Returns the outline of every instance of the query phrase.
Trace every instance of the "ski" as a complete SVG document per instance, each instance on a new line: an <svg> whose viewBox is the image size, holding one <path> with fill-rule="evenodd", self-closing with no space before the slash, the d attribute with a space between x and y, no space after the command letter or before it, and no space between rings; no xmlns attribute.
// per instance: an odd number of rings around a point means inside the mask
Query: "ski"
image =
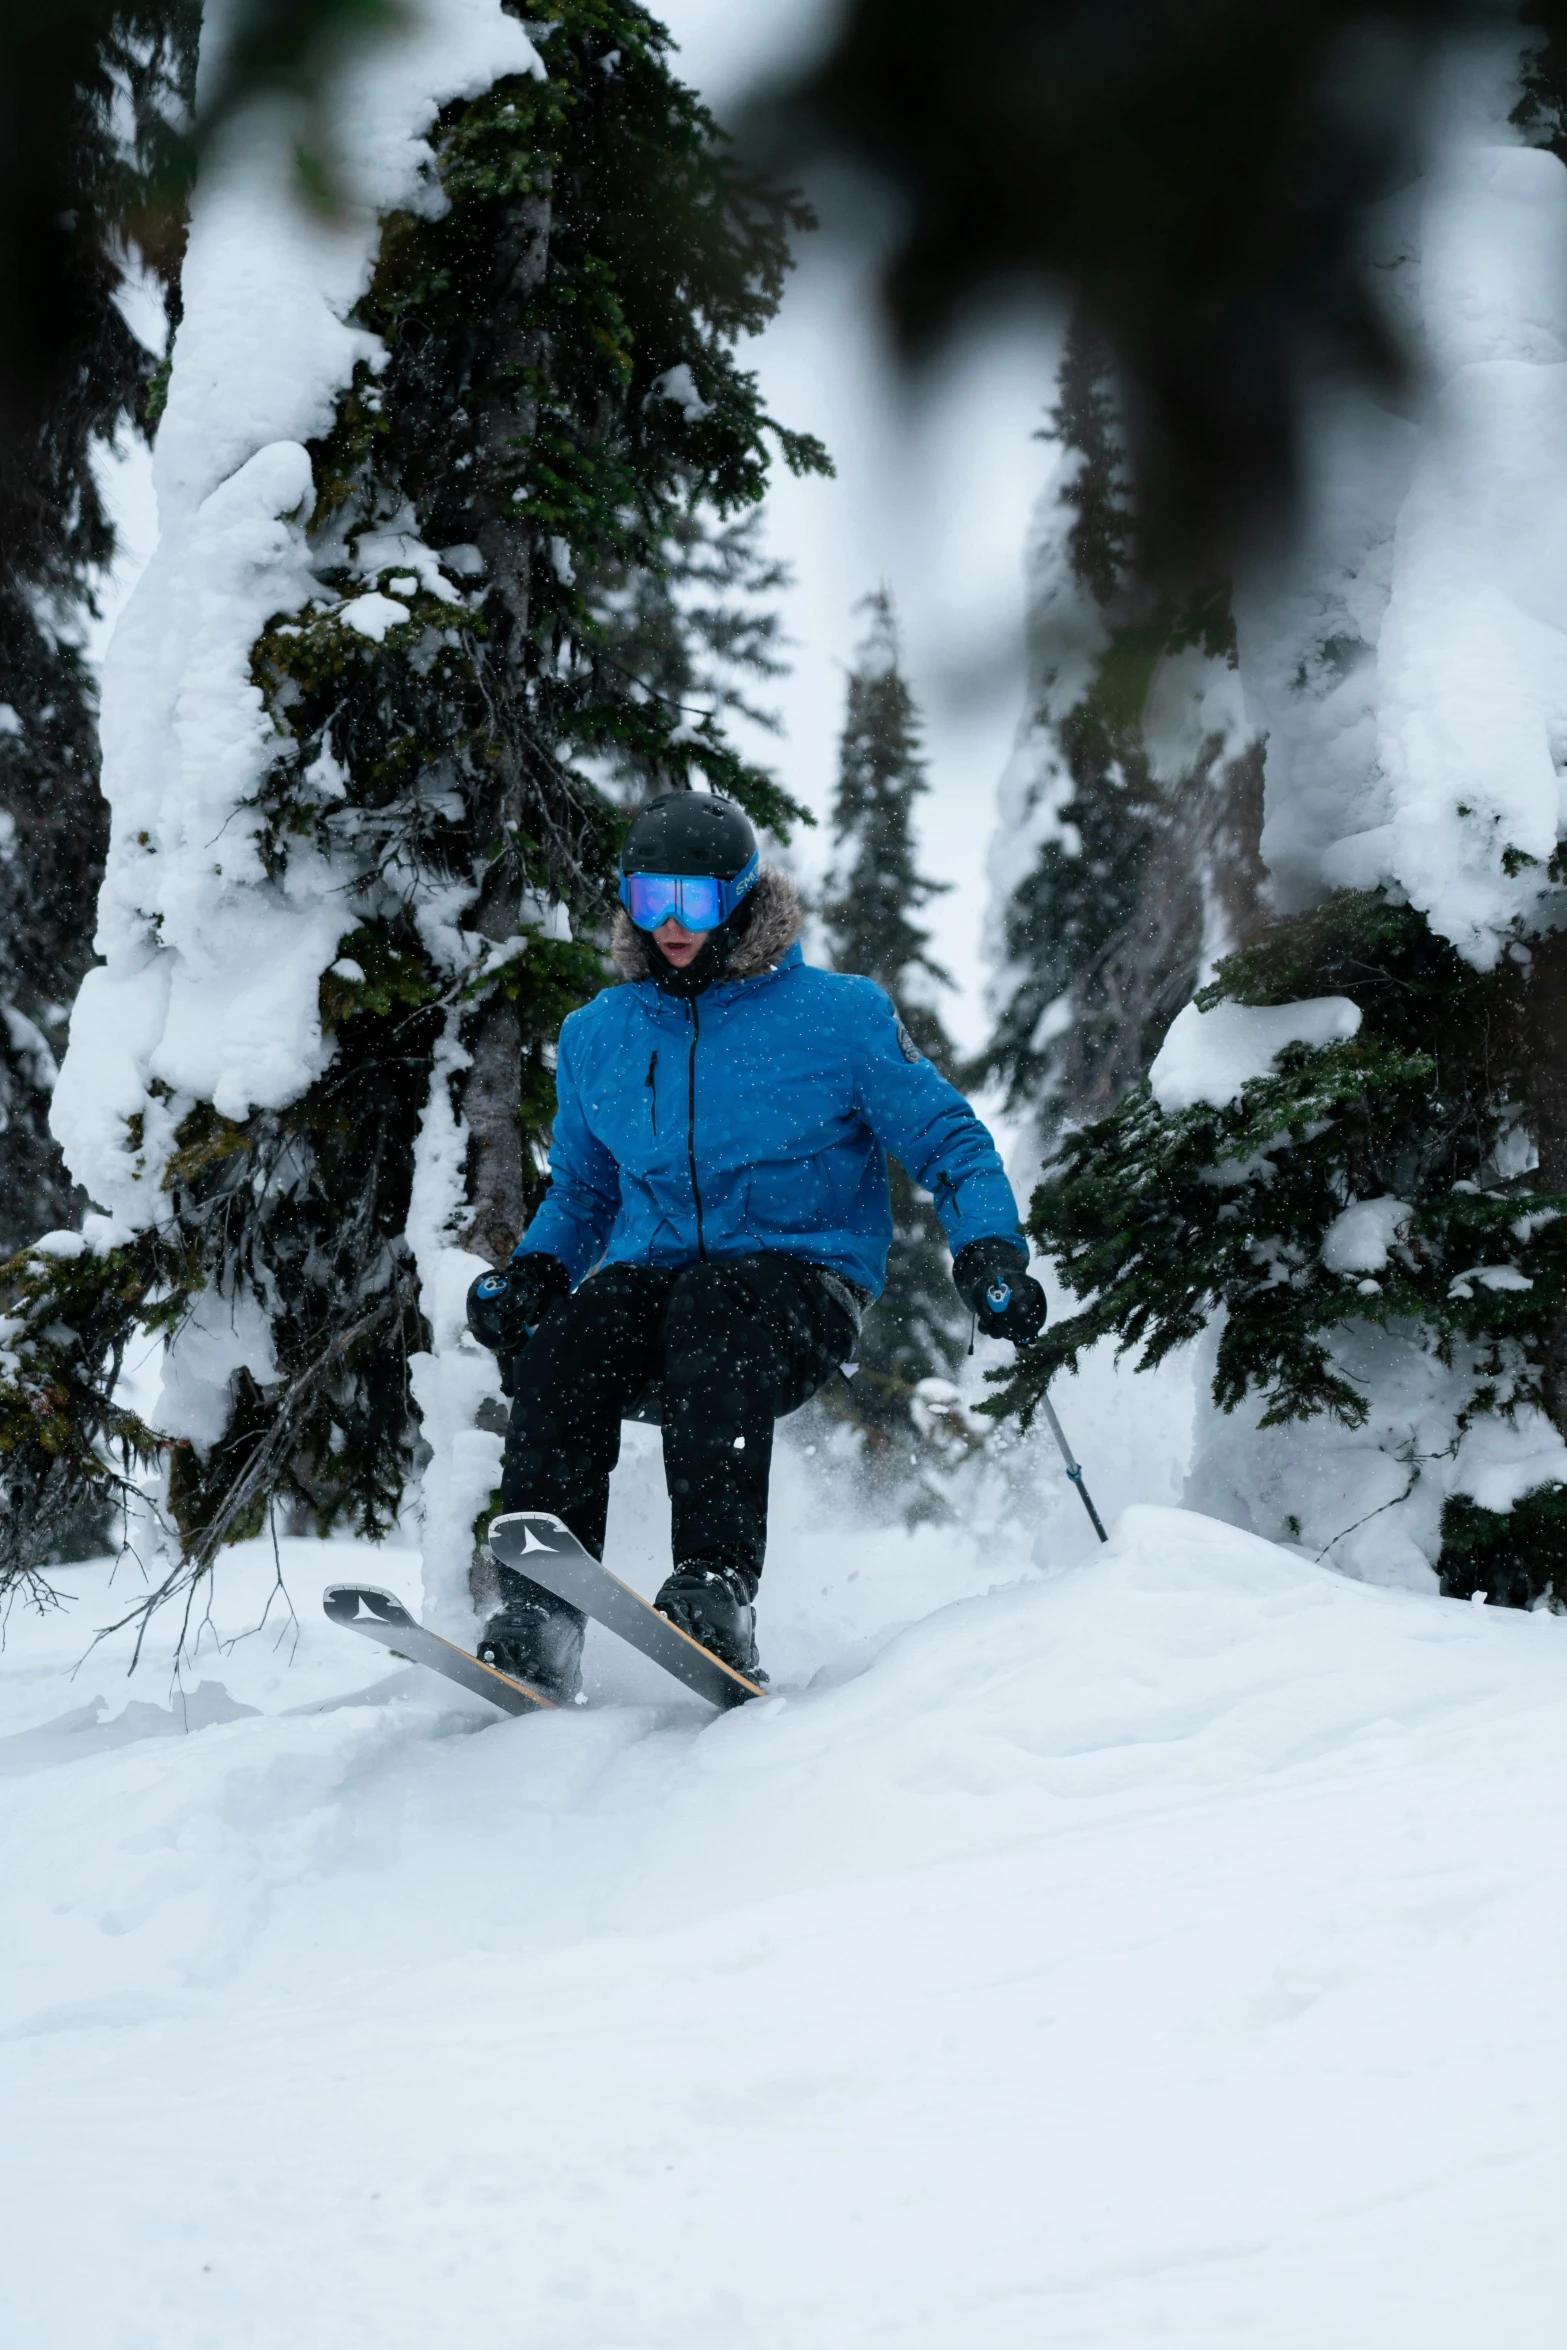
<svg viewBox="0 0 1567 2350"><path fill-rule="evenodd" d="M495 1518L489 1529L489 1546L500 1563L522 1573L606 1627L715 1706L728 1708L766 1694L765 1690L725 1664L660 1613L586 1551L559 1517L544 1511L522 1511Z"/></svg>
<svg viewBox="0 0 1567 2350"><path fill-rule="evenodd" d="M323 1594L323 1610L332 1621L362 1634L412 1663L426 1666L514 1716L553 1708L553 1701L528 1685L505 1674L419 1624L394 1594L378 1587L359 1585L329 1586Z"/></svg>

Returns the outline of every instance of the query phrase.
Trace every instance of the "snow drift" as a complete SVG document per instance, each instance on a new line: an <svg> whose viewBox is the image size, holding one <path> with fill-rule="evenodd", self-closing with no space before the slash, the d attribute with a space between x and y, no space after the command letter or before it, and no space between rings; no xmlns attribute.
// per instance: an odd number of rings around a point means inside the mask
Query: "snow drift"
<svg viewBox="0 0 1567 2350"><path fill-rule="evenodd" d="M994 1565L949 1534L788 1539L763 1588L774 1697L717 1720L591 1634L588 1709L512 1723L365 1648L314 1614L319 1584L353 1571L416 1590L414 1555L286 1545L300 1645L240 1640L273 1573L256 1545L249 1592L227 1578L184 1713L142 1675L128 1707L105 1652L67 1679L103 1589L88 1575L76 1620L14 1627L0 1772L25 1774L3 1827L6 2173L1 2203L11 2338L60 2350L501 2340L549 2345L1052 2344L1320 2350L1324 2340L1460 2350L1480 2326L1524 2350L1555 2343L1567 2034L1559 2019L1567 1902L1542 1860L1567 1830L1567 1626L1368 1589L1194 1514L1137 1508L1092 1564L1041 1576ZM638 1548L623 1483L611 1551Z"/></svg>

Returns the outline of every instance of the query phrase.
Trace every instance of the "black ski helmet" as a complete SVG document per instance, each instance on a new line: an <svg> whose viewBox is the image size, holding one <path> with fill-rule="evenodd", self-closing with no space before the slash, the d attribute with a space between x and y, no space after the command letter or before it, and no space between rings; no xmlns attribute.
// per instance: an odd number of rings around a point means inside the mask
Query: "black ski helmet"
<svg viewBox="0 0 1567 2350"><path fill-rule="evenodd" d="M627 833L620 860L621 872L708 875L732 882L759 851L755 833L742 808L717 794L687 790L667 792L652 799L638 812Z"/></svg>

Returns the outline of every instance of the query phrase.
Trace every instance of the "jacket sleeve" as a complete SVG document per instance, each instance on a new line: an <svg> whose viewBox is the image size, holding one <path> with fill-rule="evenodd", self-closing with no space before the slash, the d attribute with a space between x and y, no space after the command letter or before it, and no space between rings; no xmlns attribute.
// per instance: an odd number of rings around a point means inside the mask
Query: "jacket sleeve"
<svg viewBox="0 0 1567 2350"><path fill-rule="evenodd" d="M574 1015L562 1027L556 1070L557 1109L550 1149L550 1182L544 1198L513 1253L515 1257L547 1253L563 1263L575 1287L603 1255L620 1205L619 1171L613 1157L590 1129L583 1110L571 1032Z"/></svg>
<svg viewBox="0 0 1567 2350"><path fill-rule="evenodd" d="M1028 1252L1014 1196L990 1133L962 1096L911 1043L890 999L880 988L866 988L866 1007L860 1021L857 1090L860 1112L881 1144L931 1196L953 1255L971 1240L998 1236L1015 1244L1026 1263Z"/></svg>

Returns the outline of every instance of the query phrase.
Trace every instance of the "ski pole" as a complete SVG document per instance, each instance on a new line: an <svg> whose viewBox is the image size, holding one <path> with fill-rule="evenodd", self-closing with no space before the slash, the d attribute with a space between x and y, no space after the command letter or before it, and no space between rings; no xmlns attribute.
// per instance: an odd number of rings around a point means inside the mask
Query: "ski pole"
<svg viewBox="0 0 1567 2350"><path fill-rule="evenodd" d="M1068 1480L1074 1484L1100 1543L1107 1543L1108 1535L1094 1503L1086 1487L1081 1466L1076 1460L1058 1416L1046 1392L1041 1394L1040 1401L1064 1463ZM1019 1352L1035 1341L1019 1341Z"/></svg>
<svg viewBox="0 0 1567 2350"><path fill-rule="evenodd" d="M1084 1481L1081 1465L1076 1461L1062 1426L1048 1395L1043 1394L1040 1401L1065 1465L1067 1477L1075 1486L1099 1540L1103 1543L1108 1541L1107 1533Z"/></svg>
<svg viewBox="0 0 1567 2350"><path fill-rule="evenodd" d="M1100 1543L1108 1543L1108 1535L1095 1505L1086 1487L1081 1465L1076 1461L1062 1425L1047 1394L1043 1392L1040 1401L1064 1463L1068 1480L1074 1484ZM1007 1293L1004 1287L991 1291L991 1301L999 1308L1005 1305ZM1015 1344L1020 1354L1033 1344L1035 1340L1016 1340ZM974 1352L974 1331L971 1327L969 1354Z"/></svg>

